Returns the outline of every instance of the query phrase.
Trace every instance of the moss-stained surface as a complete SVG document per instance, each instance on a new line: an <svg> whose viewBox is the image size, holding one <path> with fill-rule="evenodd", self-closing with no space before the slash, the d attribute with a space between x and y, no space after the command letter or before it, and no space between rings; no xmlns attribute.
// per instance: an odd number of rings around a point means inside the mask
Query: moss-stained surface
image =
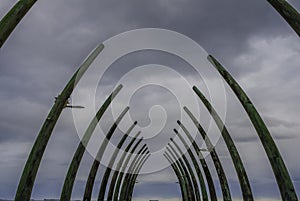
<svg viewBox="0 0 300 201"><path fill-rule="evenodd" d="M126 156L130 149L133 144L138 136L139 136L141 132L139 131L135 136L130 142L125 149L125 150L120 158L120 159L117 164L115 171L111 180L109 189L108 193L107 198L108 201L112 201L113 195L113 194L117 180L118 176L120 173L121 167L124 161ZM139 140L135 147L139 146L138 145L142 140Z"/></svg>
<svg viewBox="0 0 300 201"><path fill-rule="evenodd" d="M192 201L195 201L196 199L191 177L184 163L180 158L176 157L176 155L177 153L172 150L167 146L166 148L168 152L165 153L169 153L172 159L177 163L178 167L183 174L183 177L186 181L187 187L187 191L188 199Z"/></svg>
<svg viewBox="0 0 300 201"><path fill-rule="evenodd" d="M181 157L182 158L185 165L186 166L191 178L194 189L195 197L197 201L199 201L201 200L200 195L198 184L194 173L192 168L188 160L184 154L183 152L175 141L171 138L170 140L172 141L178 151L178 153L175 149L172 145L173 144L168 144L169 146L173 151L176 155L177 157Z"/></svg>
<svg viewBox="0 0 300 201"><path fill-rule="evenodd" d="M65 195L66 199L70 197L72 193L73 187L76 177L82 158L85 151L85 147L86 147L98 123L106 110L114 98L121 89L122 87L120 84L106 100L100 108L93 119L92 120L84 134L82 139L78 146L68 170L64 183L63 190L62 192L68 195Z"/></svg>
<svg viewBox="0 0 300 201"><path fill-rule="evenodd" d="M103 141L97 153L90 171L86 185L85 192L84 196L89 200L91 199L93 187L100 163L104 153L109 141L113 135L118 125L124 116L125 116L129 109L129 107L126 107L121 113L112 126L105 137L106 137ZM70 195L68 190L63 188L63 189L60 200L63 201L70 201Z"/></svg>
<svg viewBox="0 0 300 201"><path fill-rule="evenodd" d="M214 165L216 169L221 185L222 192L223 198L224 201L231 201L231 195L227 179L225 172L223 168L220 160L208 136L203 128L195 117L187 107L184 107L184 109L193 122L197 128L205 143L208 149L213 160Z"/></svg>
<svg viewBox="0 0 300 201"><path fill-rule="evenodd" d="M218 71L222 76L234 92L246 111L252 123L256 130L265 150L272 167L275 176L277 181L278 186L280 190L281 196L284 201L298 201L294 186L291 179L280 153L269 131L266 126L261 117L252 103L249 98L239 85L234 79L218 61L213 57L209 54L208 59Z"/></svg>
<svg viewBox="0 0 300 201"><path fill-rule="evenodd" d="M129 128L125 134L121 139L118 144L112 155L102 179L99 192L98 199L99 200L104 201L105 194L108 181L110 174L112 170L112 168L119 152L124 143L128 136L131 132L137 123L138 122L134 122L134 124Z"/></svg>
<svg viewBox="0 0 300 201"><path fill-rule="evenodd" d="M228 131L223 122L219 116L216 111L206 98L197 87L194 86L193 89L198 96L204 104L210 113L214 120L221 133L226 145L232 159L235 169L237 173L242 192L243 198L244 201L254 201L251 188L250 183L243 164L237 149Z"/></svg>
<svg viewBox="0 0 300 201"><path fill-rule="evenodd" d="M26 14L30 9L37 1L38 0L19 0L0 21L0 49L15 28Z"/></svg>
<svg viewBox="0 0 300 201"><path fill-rule="evenodd" d="M200 184L202 195L202 200L204 201L208 201L208 197L205 182L202 173L198 164L196 158L191 150L191 149L187 144L186 142L175 128L174 130L175 134L179 137L180 141L182 142L188 153L192 161L194 167L196 171L198 179Z"/></svg>
<svg viewBox="0 0 300 201"><path fill-rule="evenodd" d="M171 166L178 180L179 185L180 185L182 200L184 201L188 201L187 195L187 191L186 189L187 187L185 182L182 177L182 175L179 170L175 163L173 163L169 156L166 154L164 154L164 157L167 159Z"/></svg>
<svg viewBox="0 0 300 201"><path fill-rule="evenodd" d="M132 175L132 179L131 179L129 188L128 193L127 201L132 201L132 198L135 185L137 182L137 178L140 172L140 171L147 160L150 156L151 155L149 151L148 151L145 156L142 157L142 158L138 164L134 171L134 174Z"/></svg>
<svg viewBox="0 0 300 201"><path fill-rule="evenodd" d="M119 200L119 196L122 186L122 180L123 180L126 168L130 160L130 159L133 155L133 154L138 146L138 145L142 140L141 138L138 143L134 146L130 153L127 157L122 167L119 175L117 181L114 191L113 198L114 201L118 201ZM146 144L144 144L137 153L137 155L141 154L142 152L146 151Z"/></svg>
<svg viewBox="0 0 300 201"><path fill-rule="evenodd" d="M30 201L32 190L40 163L46 147L51 136L52 132L61 113L67 101L76 85L80 79L94 60L103 49L104 47L103 45L99 45L88 57L83 63L80 67L75 73L65 87L59 96L58 96L56 101L48 115L37 137L34 144L26 163L19 183L15 198L15 201Z"/></svg>
<svg viewBox="0 0 300 201"><path fill-rule="evenodd" d="M286 21L293 29L298 35L299 37L300 35L300 16L299 12L288 3L288 1L284 0L267 0L276 10Z"/></svg>
<svg viewBox="0 0 300 201"><path fill-rule="evenodd" d="M215 188L213 179L212 178L210 171L206 162L203 155L202 154L200 149L196 142L194 140L189 132L183 124L178 120L177 122L180 127L184 132L188 138L190 142L191 142L194 149L198 156L202 167L205 174L208 185L209 188L211 201L218 201ZM181 139L183 139L182 137Z"/></svg>
<svg viewBox="0 0 300 201"><path fill-rule="evenodd" d="M134 169L143 156L148 150L147 146L142 152L137 154L133 159L127 171L127 172L124 177L123 182L121 186L121 190L119 200L123 200L126 201L128 198L128 193L130 186L131 182L132 174L134 170Z"/></svg>

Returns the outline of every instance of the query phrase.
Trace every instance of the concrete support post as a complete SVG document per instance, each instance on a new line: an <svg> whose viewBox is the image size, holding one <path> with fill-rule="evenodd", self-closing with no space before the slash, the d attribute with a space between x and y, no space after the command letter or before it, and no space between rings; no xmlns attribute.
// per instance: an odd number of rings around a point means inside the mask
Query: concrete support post
<svg viewBox="0 0 300 201"><path fill-rule="evenodd" d="M249 117L259 137L266 152L268 158L272 167L283 201L298 201L297 195L292 181L287 168L275 143L270 133L261 117L254 106L249 98L243 90L235 80L229 73L213 56L209 55L208 59L213 65L224 79L233 91L241 103Z"/></svg>
<svg viewBox="0 0 300 201"><path fill-rule="evenodd" d="M130 179L135 166L137 163L141 158L148 150L147 146L142 152L137 154L133 159L127 171L127 172L124 177L122 184L119 200L123 200L126 201L128 197L128 191L130 184Z"/></svg>
<svg viewBox="0 0 300 201"><path fill-rule="evenodd" d="M115 189L118 176L119 176L123 163L131 147L136 139L140 134L141 133L140 130L127 146L120 159L118 162L117 166L114 172L113 176L111 180L109 189L107 199L107 201L112 201L113 197L113 193ZM133 149L137 147L140 143L142 140L141 138L136 144Z"/></svg>
<svg viewBox="0 0 300 201"><path fill-rule="evenodd" d="M172 138L170 139L178 150L178 153L175 149L172 145L173 144L168 143L169 146L173 152L174 154L175 152L176 157L182 158L184 163L187 168L189 175L190 175L194 190L194 196L196 201L200 201L201 200L200 195L198 184L194 173L192 168L189 162L184 154L181 150L179 146L174 142Z"/></svg>
<svg viewBox="0 0 300 201"><path fill-rule="evenodd" d="M102 179L98 196L98 201L104 201L106 190L106 189L108 182L110 174L112 170L112 168L119 152L125 141L137 123L138 122L134 122L134 124L129 128L125 134L121 139L118 144L112 155Z"/></svg>
<svg viewBox="0 0 300 201"><path fill-rule="evenodd" d="M66 199L70 198L70 197L72 193L73 187L79 167L85 151L85 149L89 141L92 136L97 125L100 120L110 104L114 98L118 93L121 90L122 86L118 86L106 100L100 108L93 119L92 120L84 134L82 139L77 148L76 152L75 152L67 173L64 183L62 192L65 194Z"/></svg>
<svg viewBox="0 0 300 201"><path fill-rule="evenodd" d="M197 128L203 139L206 144L207 148L209 151L214 163L221 185L222 192L224 201L231 201L231 195L227 179L223 168L220 160L208 136L198 121L195 117L189 110L187 107L184 107L184 109L193 122Z"/></svg>
<svg viewBox="0 0 300 201"><path fill-rule="evenodd" d="M75 87L83 75L95 59L103 49L105 45L99 45L86 59L79 68L74 74L58 97L47 117L38 135L32 148L23 170L15 197L15 201L30 201L33 186L35 182L36 175L38 171L40 163L47 145L57 121L68 99L72 93Z"/></svg>
<svg viewBox="0 0 300 201"><path fill-rule="evenodd" d="M197 144L194 140L189 132L183 124L178 120L177 122L178 124L184 132L185 133L196 152L198 156L204 172L206 176L206 178L208 185L210 193L210 197L212 201L216 201L218 200L217 197L214 184L210 171L206 162L203 155L202 156L201 150ZM181 139L183 139L182 137Z"/></svg>
<svg viewBox="0 0 300 201"><path fill-rule="evenodd" d="M180 141L182 142L186 149L192 161L193 165L195 168L197 174L201 189L202 195L202 200L204 201L208 201L208 197L205 182L202 173L198 164L196 158L191 150L191 149L187 144L186 142L175 128L174 130L175 134L179 137Z"/></svg>
<svg viewBox="0 0 300 201"><path fill-rule="evenodd" d="M86 183L85 191L84 196L84 200L91 200L92 193L95 179L97 174L100 163L104 153L109 141L114 133L118 125L124 116L125 116L129 109L129 107L126 107L119 116L115 122L111 127L101 145L94 160L92 167L91 167L87 182ZM70 201L70 198L67 198L67 200L63 193L61 196L61 201Z"/></svg>
<svg viewBox="0 0 300 201"><path fill-rule="evenodd" d="M195 198L194 188L193 187L191 178L186 167L183 162L180 158L176 158L176 157L172 150L168 147L166 147L167 151L169 151L165 153L169 153L174 162L175 161L176 161L179 168L183 174L185 181L186 179L187 189L188 200L193 201L197 200Z"/></svg>
<svg viewBox="0 0 300 201"><path fill-rule="evenodd" d="M182 178L181 174L178 168L175 163L173 163L169 157L165 154L164 153L164 157L167 159L171 166L178 180L178 182L180 186L181 192L181 196L183 201L187 201L188 200L187 198L186 185L183 179Z"/></svg>
<svg viewBox="0 0 300 201"><path fill-rule="evenodd" d="M210 113L214 120L217 126L221 133L226 145L229 152L234 165L235 169L237 173L244 201L252 201L254 200L249 180L241 158L235 145L226 127L214 108L206 98L196 86L194 86L193 89L198 96L204 104Z"/></svg>

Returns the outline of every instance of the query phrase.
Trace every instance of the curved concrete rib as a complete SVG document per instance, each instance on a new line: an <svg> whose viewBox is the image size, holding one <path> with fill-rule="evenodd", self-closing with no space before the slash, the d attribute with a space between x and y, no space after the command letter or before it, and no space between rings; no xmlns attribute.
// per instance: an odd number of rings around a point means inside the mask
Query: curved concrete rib
<svg viewBox="0 0 300 201"><path fill-rule="evenodd" d="M299 37L300 35L300 15L298 11L292 6L290 5L288 1L284 0L267 0L276 10L286 21L293 29L298 35Z"/></svg>
<svg viewBox="0 0 300 201"><path fill-rule="evenodd" d="M198 121L190 111L187 107L184 107L185 112L186 112L193 122L197 128L203 139L206 144L207 148L209 151L214 163L221 185L222 192L224 201L230 201L232 200L228 183L225 173L220 160L208 136Z"/></svg>
<svg viewBox="0 0 300 201"><path fill-rule="evenodd" d="M109 141L114 133L118 125L124 116L125 116L129 109L129 107L126 107L119 116L115 122L111 127L104 139L98 151L95 159L94 160L92 167L91 167L87 182L86 183L85 192L84 196L86 200L91 200L92 192L94 184L95 179L97 174L100 163L104 153ZM67 200L62 196L61 197L61 201L65 201L69 201L69 199Z"/></svg>
<svg viewBox="0 0 300 201"><path fill-rule="evenodd" d="M188 200L187 197L186 190L187 192L186 188L187 188L185 183L178 168L175 163L173 163L169 157L165 154L163 154L166 159L167 159L171 166L178 180L178 182L180 186L181 192L181 196L183 201L187 201Z"/></svg>
<svg viewBox="0 0 300 201"><path fill-rule="evenodd" d="M130 149L133 144L137 138L140 134L141 133L140 130L127 146L120 159L118 162L116 169L114 172L113 176L111 180L109 189L107 199L107 201L112 201L113 197L113 193L115 189L118 176L119 176L121 168L126 156ZM143 139L140 139L133 148L134 151L138 145L139 145L142 140Z"/></svg>
<svg viewBox="0 0 300 201"><path fill-rule="evenodd" d="M123 200L126 201L127 199L128 193L128 189L130 184L130 180L132 172L136 164L141 158L148 150L147 146L142 152L137 154L133 159L131 162L127 172L124 177L123 179L119 200Z"/></svg>
<svg viewBox="0 0 300 201"><path fill-rule="evenodd" d="M186 180L187 187L187 191L188 199L192 201L193 201L197 200L195 198L194 188L193 187L191 178L186 167L183 162L180 158L176 158L176 157L172 150L168 147L166 147L167 151L169 151L165 153L169 153L173 161L177 161L178 162L177 164L179 168L183 174L183 175Z"/></svg>
<svg viewBox="0 0 300 201"><path fill-rule="evenodd" d="M38 0L19 0L0 21L0 49L18 24L23 18L30 9L37 1Z"/></svg>
<svg viewBox="0 0 300 201"><path fill-rule="evenodd" d="M150 153L149 150L146 154L141 160L137 166L134 171L134 175L133 173L132 178L130 182L130 186L128 192L128 196L127 200L130 201L132 200L134 188L137 180L137 178L139 174L141 169L147 160L150 156L152 154L148 154Z"/></svg>
<svg viewBox="0 0 300 201"><path fill-rule="evenodd" d="M195 168L197 174L201 189L202 195L202 200L204 201L208 201L208 197L205 182L202 173L198 164L196 158L190 148L182 137L176 129L174 129L175 134L178 136L186 149L193 163L193 165Z"/></svg>
<svg viewBox="0 0 300 201"><path fill-rule="evenodd" d="M184 154L184 153L178 144L171 138L169 139L172 141L179 153L177 153L181 156L182 156L183 161L187 164L187 167L189 171L192 178L193 183L195 190L196 198L197 200L201 200L200 198L200 194L198 184L196 178L196 177L190 164L187 158ZM192 161L195 170L197 169L196 167L198 165L196 162L196 166L195 165L194 161ZM203 196L203 194L207 194L206 190L204 187L204 191L205 192L201 192ZM203 187L200 181L199 181L201 189L201 191L202 191ZM203 197L207 198L207 195ZM198 172L197 175L198 177ZM205 183L204 186L205 188ZM196 197L199 196L198 198ZM199 169L199 166L198 167ZM203 178L202 179L203 181Z"/></svg>
<svg viewBox="0 0 300 201"><path fill-rule="evenodd" d="M254 106L249 98L243 90L239 85L229 73L213 56L209 55L208 59L222 76L233 91L243 106L249 117L260 139L265 150L273 170L283 201L298 201L297 195L292 181L287 168L275 143L270 133L261 117Z"/></svg>
<svg viewBox="0 0 300 201"><path fill-rule="evenodd" d="M123 165L118 177L116 185L114 191L113 197L113 201L119 201L119 197L120 193L121 190L123 185L122 183L126 169L127 165L128 165L129 161L133 155L134 152L137 147L136 145L131 151L129 155L128 155L124 164ZM140 154L145 152L146 150L147 152L146 144L144 144L137 153L136 157Z"/></svg>
<svg viewBox="0 0 300 201"><path fill-rule="evenodd" d="M216 201L218 200L217 197L214 184L210 171L206 162L203 155L202 156L201 150L197 144L194 140L189 132L183 124L178 120L177 122L180 127L184 132L188 138L196 152L198 156L204 172L206 176L206 178L208 185L209 188L211 201ZM182 137L181 139L183 139Z"/></svg>
<svg viewBox="0 0 300 201"><path fill-rule="evenodd" d="M102 179L98 196L98 201L104 201L104 200L106 189L110 174L112 170L111 168L112 168L119 152L125 141L137 123L138 122L134 122L134 124L129 128L125 134L121 139L113 153L110 160L108 165L102 178Z"/></svg>
<svg viewBox="0 0 300 201"><path fill-rule="evenodd" d="M193 184L195 200L199 201L201 200L200 195L200 194L197 181L195 175L191 166L189 162L184 154L181 150L179 146L175 143L171 137L170 139L173 143L179 152L179 154L172 145L173 144L168 143L169 146L172 150L174 154L175 152L176 157L182 158L184 163L187 168L188 171L191 178L192 184Z"/></svg>
<svg viewBox="0 0 300 201"><path fill-rule="evenodd" d="M60 115L65 106L65 104L72 93L78 82L94 60L104 48L104 45L101 44L89 55L79 68L74 74L58 97L56 101L50 111L38 135L32 148L23 170L15 197L15 201L30 201L33 186L35 182L36 175L39 168L40 163L49 140L51 136L53 130Z"/></svg>
<svg viewBox="0 0 300 201"><path fill-rule="evenodd" d="M123 87L119 86L118 86L106 100L100 108L93 119L92 120L84 134L82 139L77 148L76 152L75 152L67 173L64 183L62 193L63 194L65 195L65 199L70 199L70 197L72 193L73 187L76 177L82 158L85 151L85 147L86 147L98 123L102 117L104 113L116 95L121 89Z"/></svg>
<svg viewBox="0 0 300 201"><path fill-rule="evenodd" d="M196 86L194 86L193 89L198 96L206 107L207 109L210 113L214 120L222 135L233 162L236 171L238 176L241 189L244 201L252 201L254 200L249 180L241 158L235 145L226 127L214 108L206 98Z"/></svg>

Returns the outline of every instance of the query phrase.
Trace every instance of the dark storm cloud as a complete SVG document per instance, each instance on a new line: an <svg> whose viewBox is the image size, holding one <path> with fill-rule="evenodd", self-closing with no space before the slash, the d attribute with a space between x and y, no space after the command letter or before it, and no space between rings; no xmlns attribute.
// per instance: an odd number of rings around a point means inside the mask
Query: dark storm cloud
<svg viewBox="0 0 300 201"><path fill-rule="evenodd" d="M225 1L165 0L143 1L137 0L123 1L111 0L113 1L53 0L49 1L38 1L22 21L0 51L0 127L1 131L0 140L1 158L0 173L0 197L12 198L23 166L34 139L55 98L80 63L96 45L117 34L136 28L155 27L173 30L188 36L200 44L211 54L217 57L241 83L263 116L275 139L283 147L288 146L284 153L294 178L299 178L299 167L292 163L300 139L295 137L299 127L297 112L299 96L297 92L299 84L299 61L296 57L299 52L298 39L293 31L266 1L260 0L247 1L229 0ZM71 111L65 110L49 143L37 180L37 185L33 197L58 197L68 165L78 143L78 138L72 122ZM229 114L228 126L242 153L251 173L253 180L254 192L259 197L272 196L277 189L274 182L262 183L261 179L269 169L259 168L255 164L265 160L251 152L257 153L255 146L258 140L254 131L248 128L250 124L241 115L236 103L228 106ZM172 66L184 75L193 75L194 71L180 71L185 64L172 56L159 53L146 54L130 54L128 58L114 64L101 84L110 89L123 73L138 65L149 62L154 62ZM174 192L175 184L167 185L173 179L162 175L165 181L140 184L136 195L142 196L160 192L162 197L176 196L178 192ZM86 157L78 177L75 195L80 197L92 159L91 155ZM0 5L1 16L16 2L9 0L1 0ZM168 135L160 135L151 142L158 147L164 146L168 139ZM101 122L106 131L113 122L109 118ZM300 2L295 0L290 2L300 9ZM281 55L285 55L290 50L288 57L278 60ZM265 72L266 66L275 68ZM143 105L139 105L133 112L137 112ZM132 115L145 117L144 113ZM159 101L166 101L163 96ZM230 105L233 98L229 98Z"/></svg>

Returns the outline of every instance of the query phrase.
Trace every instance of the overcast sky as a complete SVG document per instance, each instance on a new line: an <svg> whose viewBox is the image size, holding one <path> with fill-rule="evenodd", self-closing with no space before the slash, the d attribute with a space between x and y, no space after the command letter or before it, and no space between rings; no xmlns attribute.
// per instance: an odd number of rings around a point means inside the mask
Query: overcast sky
<svg viewBox="0 0 300 201"><path fill-rule="evenodd" d="M220 61L237 80L249 96L263 118L278 146L288 168L299 197L300 195L300 176L299 149L300 109L299 105L300 93L300 47L299 38L277 12L264 0L241 1L235 0L218 1L214 0L157 0L151 1L131 0L127 1L39 0L14 31L0 51L0 198L13 199L23 167L40 128L54 102L54 97L58 95L68 80L87 55L99 44L118 34L135 29L148 28L160 28L175 31L192 39ZM179 200L180 193L176 177L171 168L166 167L167 161L163 161L161 155L170 137L175 137L171 129L176 127L176 120L180 119L188 125L189 130L195 129L182 110L180 100L187 93L192 93L190 88L186 87L175 74L157 71L159 65L152 65L144 76L132 76L127 79L121 92L114 102L115 107L109 109L100 123L104 131L108 130L113 121L114 113L118 115L127 103L122 97L127 94L130 98L130 111L128 117L140 121L135 131L142 129L145 140L154 157L146 164L142 171L149 173L141 175L135 189L135 199L142 200L157 199L167 201ZM78 125L74 116L86 117L90 107L84 104L90 96L83 86L82 99L71 97L75 104L83 104L87 109L73 112L69 109L64 110L49 142L41 164L32 195L33 198L59 198L66 172L80 139L81 129L85 129L86 124ZM268 160L256 133L243 109L228 86L224 83L227 101L216 100L226 111L226 124L235 142L243 160L256 199L273 200L280 199L280 194ZM176 56L158 51L141 51L127 55L111 65L100 80L96 94L93 94L97 109L126 73L135 72L137 67L149 64L161 64L174 70L192 85L197 85L207 93L207 89L193 68ZM225 144L215 131L216 147L228 178L232 195L237 200L242 198L236 174ZM72 198L82 198L86 179L93 160L93 153L85 154L77 177ZM16 1L10 0L0 0L0 17L4 15ZM214 178L219 197L222 197L218 180L211 158L206 157ZM198 100L201 113L201 122L207 131L209 115ZM176 91L156 85L149 85L133 90L146 80L157 84L161 81L168 86L173 86ZM97 196L100 178L105 167L102 167L96 183L93 195ZM121 130L117 131L112 139L115 145L122 134ZM299 10L300 4L298 0L288 1ZM209 83L213 83L218 77L208 77ZM212 94L221 94L222 89L217 88ZM156 127L160 128L158 133L151 133ZM201 137L196 137L197 143L202 144ZM105 152L106 161L111 153ZM89 122L90 115L84 121ZM130 124L122 123L126 127Z"/></svg>

